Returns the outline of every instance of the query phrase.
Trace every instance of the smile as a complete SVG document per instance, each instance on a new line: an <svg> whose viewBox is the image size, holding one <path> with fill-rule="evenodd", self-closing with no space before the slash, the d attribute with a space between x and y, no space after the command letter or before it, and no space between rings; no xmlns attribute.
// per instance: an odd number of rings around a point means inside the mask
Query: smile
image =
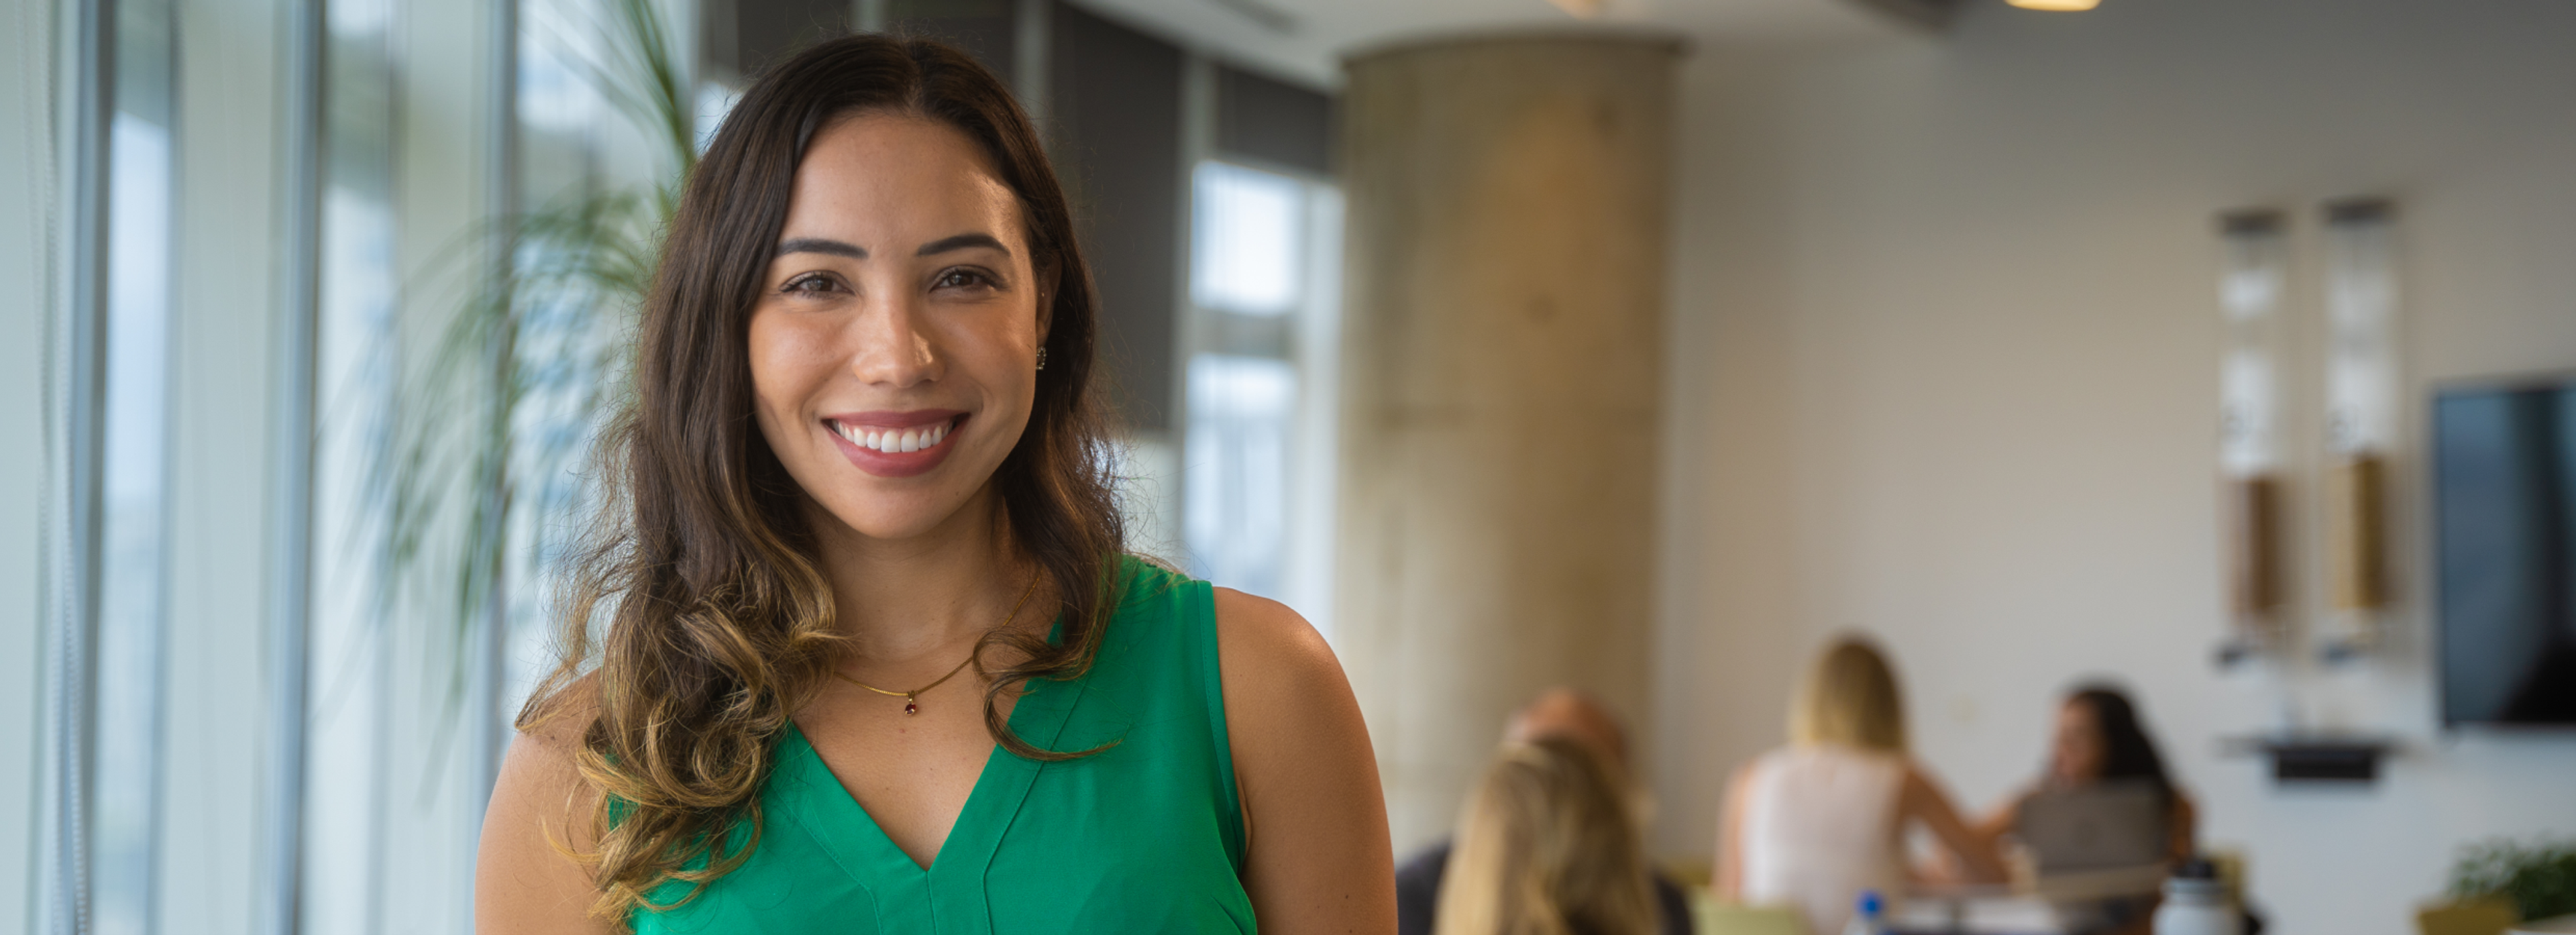
<svg viewBox="0 0 2576 935"><path fill-rule="evenodd" d="M942 463L954 447L947 443L968 418L968 413L955 410L849 412L823 418L822 423L833 434L836 447L854 466L871 475L889 478L911 477L927 473Z"/></svg>
<svg viewBox="0 0 2576 935"><path fill-rule="evenodd" d="M882 453L913 453L936 447L947 437L961 416L925 426L899 428L884 428L846 424L828 420L833 430L843 438L864 449Z"/></svg>

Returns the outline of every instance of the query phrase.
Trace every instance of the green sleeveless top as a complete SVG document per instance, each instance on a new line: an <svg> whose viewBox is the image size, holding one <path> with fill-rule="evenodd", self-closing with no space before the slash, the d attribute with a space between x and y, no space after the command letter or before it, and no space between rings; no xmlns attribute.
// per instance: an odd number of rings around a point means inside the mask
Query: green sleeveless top
<svg viewBox="0 0 2576 935"><path fill-rule="evenodd" d="M1223 709L1211 586L1130 558L1123 559L1124 589L1092 669L1078 680L1031 680L1009 719L1018 736L1041 748L1079 751L1117 740L1116 746L1086 757L1041 764L996 747L932 865L926 871L892 843L792 725L777 740L771 776L761 794L762 824L753 856L684 904L662 911L637 909L630 919L637 933L834 933L1253 932L1256 924L1241 879L1245 839ZM668 905L688 895L691 884L671 880L650 893L653 904Z"/></svg>

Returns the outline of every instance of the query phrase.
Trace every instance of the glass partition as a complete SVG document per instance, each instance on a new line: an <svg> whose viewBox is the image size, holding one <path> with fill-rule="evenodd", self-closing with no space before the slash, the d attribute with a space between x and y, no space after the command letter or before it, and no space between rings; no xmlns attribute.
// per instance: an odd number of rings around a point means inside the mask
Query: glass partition
<svg viewBox="0 0 2576 935"><path fill-rule="evenodd" d="M370 931L381 927L382 812L392 797L386 760L390 733L385 693L391 656L379 612L380 518L370 506L369 473L375 466L394 370L389 341L397 294L395 189L396 7L394 0L333 0L325 5L321 199L316 322L311 588L307 634L298 927L313 932Z"/></svg>
<svg viewBox="0 0 2576 935"><path fill-rule="evenodd" d="M97 388L100 449L91 731L94 760L90 781L90 931L108 935L153 932L161 770L160 742L166 510L173 183L172 16L168 0L133 0L115 5L114 74L108 145L103 305L103 379Z"/></svg>

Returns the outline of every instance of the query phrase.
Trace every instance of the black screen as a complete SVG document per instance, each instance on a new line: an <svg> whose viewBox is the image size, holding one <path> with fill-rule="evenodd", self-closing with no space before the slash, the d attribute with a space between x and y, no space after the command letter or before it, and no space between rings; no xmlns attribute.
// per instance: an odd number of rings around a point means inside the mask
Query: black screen
<svg viewBox="0 0 2576 935"><path fill-rule="evenodd" d="M2576 724L2576 540L2576 383L2457 389L2437 395L2433 413L2434 480L2443 706L2445 723Z"/></svg>

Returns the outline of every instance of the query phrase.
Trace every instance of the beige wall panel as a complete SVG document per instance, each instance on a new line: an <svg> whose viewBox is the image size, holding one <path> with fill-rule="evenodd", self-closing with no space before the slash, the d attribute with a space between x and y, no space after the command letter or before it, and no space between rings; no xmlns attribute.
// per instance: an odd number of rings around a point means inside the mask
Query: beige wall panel
<svg viewBox="0 0 2576 935"><path fill-rule="evenodd" d="M1572 684L1595 692L1634 723L1645 716L1653 509L1660 413L1667 172L1676 46L1657 40L1515 37L1405 47L1353 60L1346 99L1348 222L1342 583L1337 627L1381 759L1397 847L1405 850L1442 836L1510 710L1545 685Z"/></svg>

